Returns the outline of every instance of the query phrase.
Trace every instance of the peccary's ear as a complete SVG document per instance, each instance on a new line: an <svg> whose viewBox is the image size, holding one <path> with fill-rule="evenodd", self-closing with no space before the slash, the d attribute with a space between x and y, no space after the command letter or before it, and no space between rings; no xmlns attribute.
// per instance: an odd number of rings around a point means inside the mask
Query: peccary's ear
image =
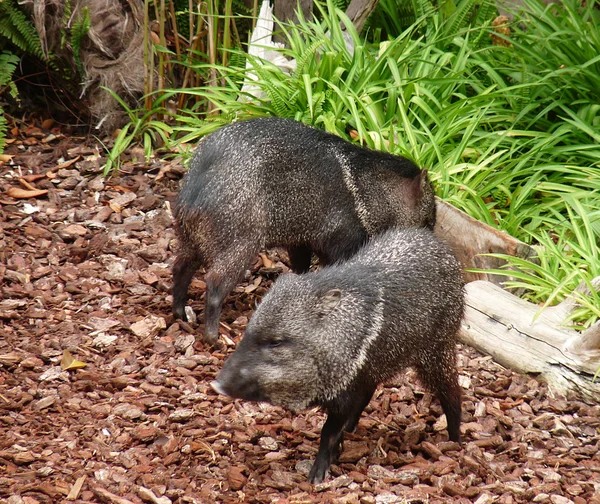
<svg viewBox="0 0 600 504"><path fill-rule="evenodd" d="M410 183L409 192L410 196L409 200L416 203L421 201L425 192L425 186L429 183L428 179L427 170L423 168L420 172Z"/></svg>
<svg viewBox="0 0 600 504"><path fill-rule="evenodd" d="M319 316L322 317L326 316L337 307L340 302L342 293L340 289L331 289L321 296L319 300L318 309Z"/></svg>

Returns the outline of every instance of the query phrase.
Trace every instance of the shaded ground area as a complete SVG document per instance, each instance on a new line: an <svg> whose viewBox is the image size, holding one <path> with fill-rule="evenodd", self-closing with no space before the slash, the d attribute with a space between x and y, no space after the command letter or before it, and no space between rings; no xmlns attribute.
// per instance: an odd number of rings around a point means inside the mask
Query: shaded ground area
<svg viewBox="0 0 600 504"><path fill-rule="evenodd" d="M0 166L0 502L23 504L67 502L150 503L276 502L280 504L321 502L358 503L587 503L600 502L600 406L553 398L534 378L517 375L468 348L459 347L459 365L464 392L463 447L448 441L440 405L407 373L378 391L362 417L356 433L348 435L340 460L324 483L314 486L305 481L315 455L324 415L315 409L295 415L273 406L235 401L216 395L208 385L239 340L253 308L277 274L288 269L273 250L258 258L250 274L227 300L221 327L227 351L214 351L195 340L198 324L173 323L170 313L170 267L175 243L169 210L184 169L165 163L132 160L123 164L120 176L107 180L101 176L97 144L32 129L6 148L14 157ZM19 180L24 176L32 188L49 190L35 200L11 198L10 188L29 189ZM192 285L193 306L201 321L203 284L199 275ZM81 369L62 370L65 351L87 365Z"/></svg>

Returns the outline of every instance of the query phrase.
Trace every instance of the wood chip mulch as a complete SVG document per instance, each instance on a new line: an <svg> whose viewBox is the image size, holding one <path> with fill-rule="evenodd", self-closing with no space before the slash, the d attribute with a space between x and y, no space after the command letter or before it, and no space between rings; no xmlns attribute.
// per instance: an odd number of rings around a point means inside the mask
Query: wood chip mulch
<svg viewBox="0 0 600 504"><path fill-rule="evenodd" d="M103 149L87 139L32 132L9 144L0 173L0 503L21 504L70 502L91 503L306 503L327 502L347 504L433 503L600 503L600 405L556 397L535 378L519 375L466 347L459 347L459 367L464 395L463 446L448 441L441 406L418 383L410 370L379 390L365 412L355 433L347 435L340 459L324 482L313 486L305 479L315 456L324 415L316 409L295 415L278 407L239 401L216 395L209 384L239 341L252 309L278 274L288 269L277 251L266 251L228 299L221 321L224 350L216 351L194 340L202 324L173 322L170 312L171 267L175 242L170 212L184 169L167 161L146 163L134 149L117 177L102 177ZM201 322L204 283L201 274L193 281L191 305ZM41 196L23 199L10 188L49 191Z"/></svg>

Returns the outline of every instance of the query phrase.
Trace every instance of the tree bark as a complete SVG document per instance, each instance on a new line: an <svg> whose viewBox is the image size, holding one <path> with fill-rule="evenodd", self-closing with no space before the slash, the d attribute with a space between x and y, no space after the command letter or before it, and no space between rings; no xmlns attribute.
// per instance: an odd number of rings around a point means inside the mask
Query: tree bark
<svg viewBox="0 0 600 504"><path fill-rule="evenodd" d="M305 19L312 19L313 0L276 0L274 3L273 12L275 19L279 21L290 21L294 23L298 22L297 11L300 9ZM352 0L345 13L350 19L358 33L360 33L369 16L377 6L379 0ZM275 32L274 39L277 42L284 42ZM280 31L280 27L276 23L276 31Z"/></svg>
<svg viewBox="0 0 600 504"><path fill-rule="evenodd" d="M273 7L273 14L277 20L282 21L297 23L298 19L297 12L299 8L302 13L304 18L308 20L312 18L313 0L275 0Z"/></svg>
<svg viewBox="0 0 600 504"><path fill-rule="evenodd" d="M310 20L312 19L313 0L275 0L273 7L273 15L275 19L275 29L273 35L274 42L279 43L286 43L285 39L279 35L281 28L278 21L298 23L298 19L297 12L300 11L305 19Z"/></svg>
<svg viewBox="0 0 600 504"><path fill-rule="evenodd" d="M345 13L349 17L358 33L360 33L369 16L375 9L378 3L378 0L352 0Z"/></svg>

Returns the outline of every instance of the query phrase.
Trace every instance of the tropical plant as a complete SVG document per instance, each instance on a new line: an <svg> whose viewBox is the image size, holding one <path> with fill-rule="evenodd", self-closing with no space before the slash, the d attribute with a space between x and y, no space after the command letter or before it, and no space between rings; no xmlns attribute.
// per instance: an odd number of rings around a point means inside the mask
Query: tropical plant
<svg viewBox="0 0 600 504"><path fill-rule="evenodd" d="M12 80L12 76L19 61L18 57L10 52L6 51L2 51L0 54L0 96L7 91L13 99L16 99L18 95L16 86ZM7 125L6 119L4 116L4 111L0 105L0 155L4 150Z"/></svg>
<svg viewBox="0 0 600 504"><path fill-rule="evenodd" d="M163 104L164 97L157 99L150 110L144 108L138 109L133 109L128 106L123 99L110 90L108 90L124 109L129 117L130 122L119 131L108 154L104 170L105 175L109 174L120 166L121 156L133 143L141 141L146 161L151 157L156 147L167 144L172 130L165 118L170 114Z"/></svg>
<svg viewBox="0 0 600 504"><path fill-rule="evenodd" d="M75 64L78 72L81 77L85 77L85 70L80 56L81 45L85 37L88 33L90 29L90 15L88 6L84 6L79 16L73 20L69 35L66 34L66 28L69 24L70 12L69 14L70 9L65 8L65 28L63 28L64 38L70 38L70 44ZM66 6L70 6L70 2L67 2Z"/></svg>
<svg viewBox="0 0 600 504"><path fill-rule="evenodd" d="M34 26L28 19L15 0L1 0L0 6L0 96L7 92L10 97L16 100L18 96L17 88L13 80L13 76L19 62L18 53L30 54L41 59L45 58L40 41ZM4 148L7 125L3 109L0 105L0 154Z"/></svg>
<svg viewBox="0 0 600 504"><path fill-rule="evenodd" d="M42 60L46 59L39 37L33 25L19 5L16 0L2 0L0 3L0 49L10 49L12 45L24 53L32 55Z"/></svg>

